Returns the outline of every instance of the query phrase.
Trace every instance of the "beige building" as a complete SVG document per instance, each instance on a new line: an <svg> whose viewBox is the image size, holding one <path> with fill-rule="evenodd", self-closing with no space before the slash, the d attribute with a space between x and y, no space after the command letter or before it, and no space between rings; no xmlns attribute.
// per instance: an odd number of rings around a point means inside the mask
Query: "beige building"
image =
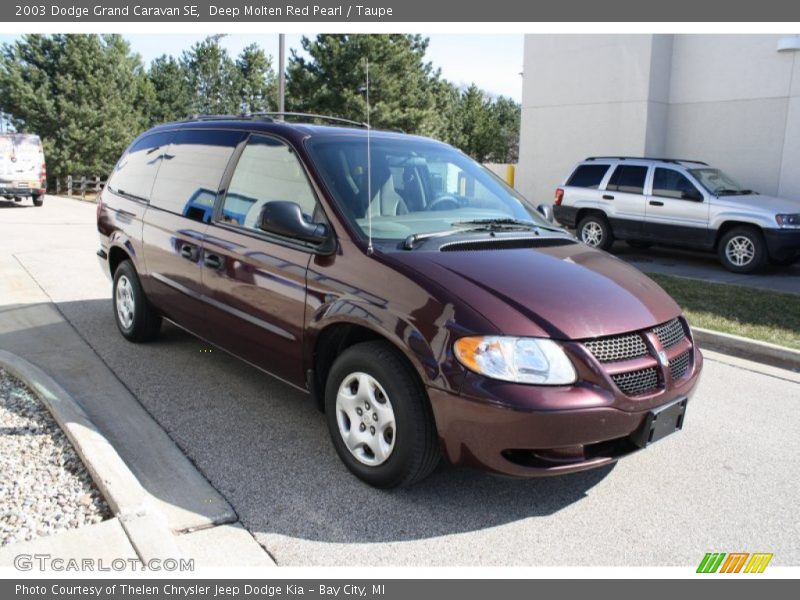
<svg viewBox="0 0 800 600"><path fill-rule="evenodd" d="M527 35L525 44L520 155L516 187L535 204L551 200L555 189L579 160L591 155L622 155L687 158L705 161L728 172L743 185L766 194L800 198L800 37L788 35Z"/></svg>

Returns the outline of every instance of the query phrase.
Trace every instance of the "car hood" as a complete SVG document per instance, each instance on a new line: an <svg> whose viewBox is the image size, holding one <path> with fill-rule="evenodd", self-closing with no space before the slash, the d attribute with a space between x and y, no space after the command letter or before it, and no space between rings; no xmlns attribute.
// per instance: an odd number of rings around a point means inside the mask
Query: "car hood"
<svg viewBox="0 0 800 600"><path fill-rule="evenodd" d="M716 199L717 204L738 208L745 207L750 207L765 211L772 214L791 214L800 212L800 199L793 200L760 194L749 194L747 195L737 195L721 196Z"/></svg>
<svg viewBox="0 0 800 600"><path fill-rule="evenodd" d="M494 325L498 333L523 336L546 336L558 339L586 339L647 328L668 321L681 313L680 308L658 285L639 271L614 256L578 243L553 247L472 251L400 251L391 253L388 258L400 262L437 283L442 289L442 301L448 302L448 295L466 303Z"/></svg>

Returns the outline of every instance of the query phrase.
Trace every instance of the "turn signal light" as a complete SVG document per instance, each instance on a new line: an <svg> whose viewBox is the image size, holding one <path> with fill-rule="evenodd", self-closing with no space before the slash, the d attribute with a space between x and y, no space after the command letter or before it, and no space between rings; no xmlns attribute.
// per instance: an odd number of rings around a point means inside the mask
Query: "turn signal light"
<svg viewBox="0 0 800 600"><path fill-rule="evenodd" d="M559 205L560 206L563 200L564 192L563 188L558 188L555 193L554 202L555 205Z"/></svg>

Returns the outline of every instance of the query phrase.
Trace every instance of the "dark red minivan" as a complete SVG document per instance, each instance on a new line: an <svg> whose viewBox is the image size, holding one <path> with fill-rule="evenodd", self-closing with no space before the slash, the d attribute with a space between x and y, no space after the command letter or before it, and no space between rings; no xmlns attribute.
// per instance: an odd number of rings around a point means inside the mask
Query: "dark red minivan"
<svg viewBox="0 0 800 600"><path fill-rule="evenodd" d="M209 117L155 127L135 140L116 165L97 207L101 265L113 279L114 314L122 335L135 343L155 339L163 317L312 396L324 410L335 449L352 473L379 488L413 484L433 471L442 453L452 462L520 477L567 473L605 465L680 429L703 362L679 307L658 285L619 259L584 245L534 212L511 188L458 150L430 139L355 127L325 126L265 116Z"/></svg>

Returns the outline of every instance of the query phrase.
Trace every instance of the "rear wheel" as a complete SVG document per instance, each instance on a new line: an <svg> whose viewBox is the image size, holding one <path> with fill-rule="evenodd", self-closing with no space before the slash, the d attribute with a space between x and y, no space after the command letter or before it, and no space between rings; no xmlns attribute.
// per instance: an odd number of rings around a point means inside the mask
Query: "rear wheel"
<svg viewBox="0 0 800 600"><path fill-rule="evenodd" d="M718 256L723 266L730 271L737 273L750 273L760 270L766 263L768 258L766 244L760 230L755 227L742 226L733 228L724 235L718 244Z"/></svg>
<svg viewBox="0 0 800 600"><path fill-rule="evenodd" d="M41 207L43 204L44 200L44 196L42 195L34 195L36 196L32 196L32 199L34 206Z"/></svg>
<svg viewBox="0 0 800 600"><path fill-rule="evenodd" d="M117 268L114 274L112 299L117 326L124 337L133 342L144 342L153 340L158 336L162 319L151 307L145 296L135 269L129 260L124 260Z"/></svg>
<svg viewBox="0 0 800 600"><path fill-rule="evenodd" d="M352 473L370 485L381 488L388 488L412 485L428 476L439 462L440 452L437 434L427 394L418 376L402 354L387 342L376 341L358 344L347 349L334 363L327 379L325 395L326 420L334 446L341 459Z"/></svg>
<svg viewBox="0 0 800 600"><path fill-rule="evenodd" d="M614 240L614 236L610 226L605 216L593 213L580 220L577 229L578 236L581 241L587 245L593 247L603 250L608 250L613 244Z"/></svg>

